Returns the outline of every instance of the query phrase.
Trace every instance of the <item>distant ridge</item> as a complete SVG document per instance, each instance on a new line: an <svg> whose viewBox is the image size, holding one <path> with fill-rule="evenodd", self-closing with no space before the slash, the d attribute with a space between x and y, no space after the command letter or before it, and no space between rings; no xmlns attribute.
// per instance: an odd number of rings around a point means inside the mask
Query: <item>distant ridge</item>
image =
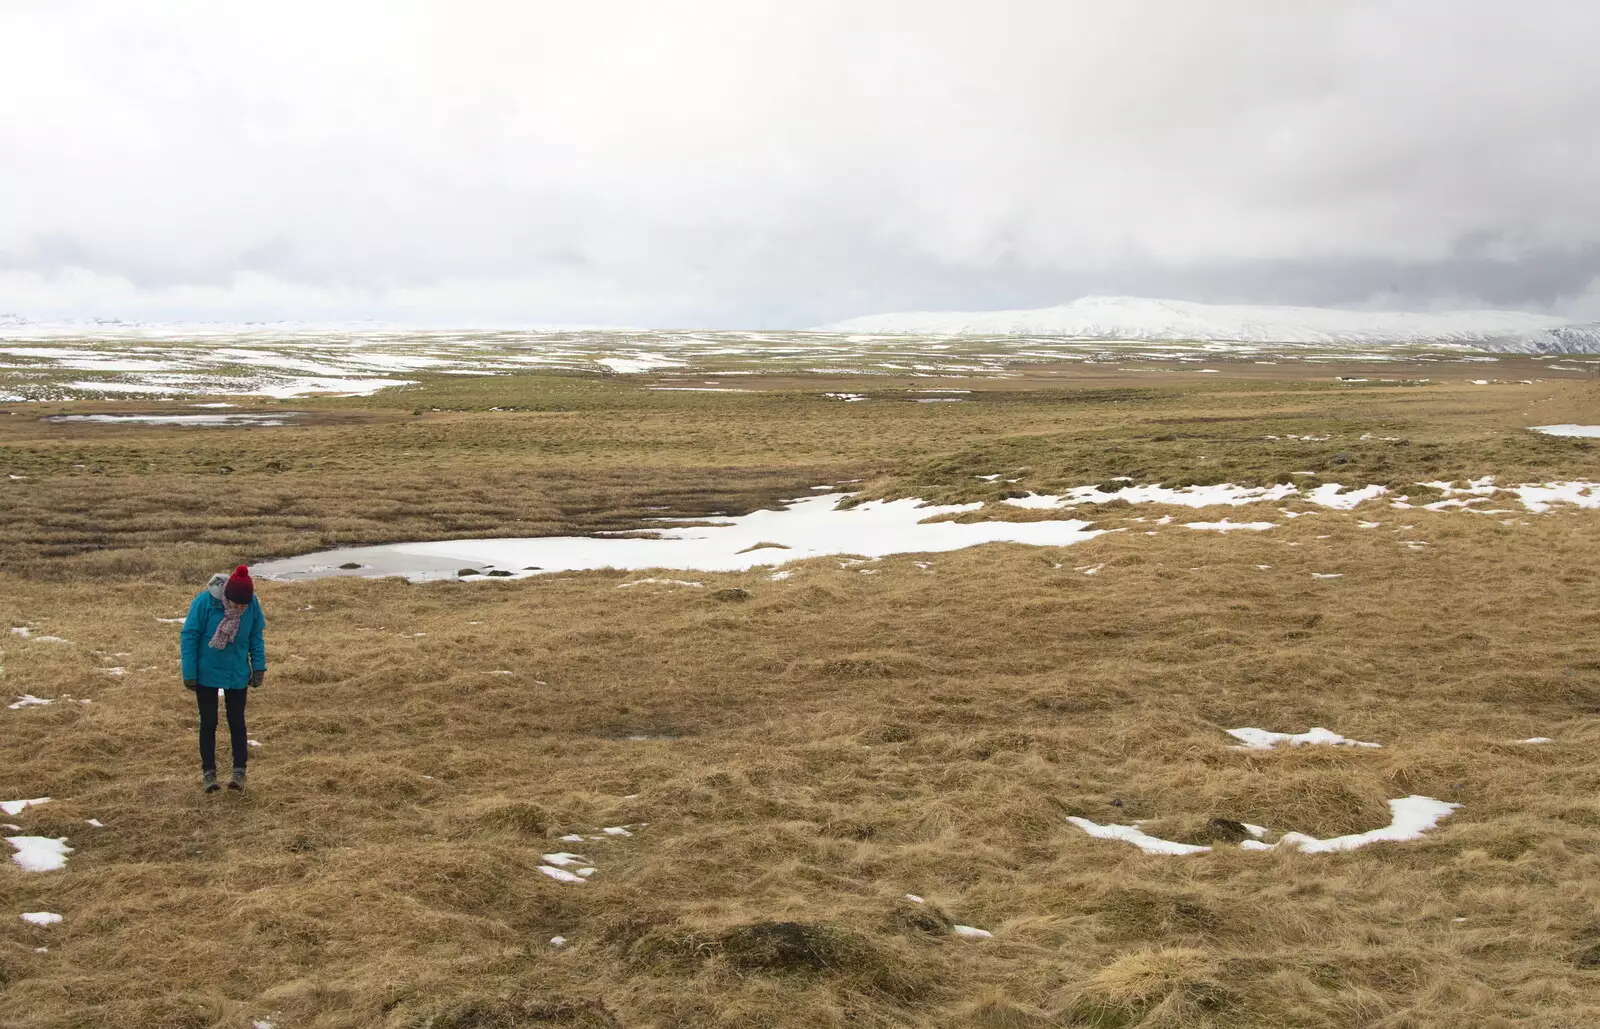
<svg viewBox="0 0 1600 1029"><path fill-rule="evenodd" d="M0 311L0 339L158 339L189 336L199 338L343 335L432 335L462 333L567 333L571 332L642 333L650 330L630 326L591 324L492 322L481 324L417 324L376 320L153 320L106 318L71 318L37 319Z"/></svg>
<svg viewBox="0 0 1600 1029"><path fill-rule="evenodd" d="M1049 308L984 312L901 312L860 317L817 327L814 331L855 334L998 335L1060 336L1085 339L1153 341L1162 340L1197 340L1221 342L1360 345L1447 344L1500 351L1541 353L1600 352L1600 322L1574 323L1558 317L1521 312L1492 310L1435 312L1361 311L1326 308L1258 305L1220 305L1144 298L1091 296Z"/></svg>

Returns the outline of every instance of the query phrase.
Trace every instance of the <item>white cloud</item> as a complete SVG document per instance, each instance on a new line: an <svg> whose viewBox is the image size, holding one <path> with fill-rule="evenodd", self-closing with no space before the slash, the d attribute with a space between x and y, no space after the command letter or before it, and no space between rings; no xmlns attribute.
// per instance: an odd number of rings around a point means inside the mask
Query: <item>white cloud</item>
<svg viewBox="0 0 1600 1029"><path fill-rule="evenodd" d="M1139 3L700 0L676 5L620 0L601 5L518 2L278 4L266 9L195 3L5 5L0 14L0 163L0 309L307 317L308 313L693 324L808 323L881 309L1044 304L1096 289L1270 302L1352 301L1387 290L1420 304L1446 294L1540 307L1577 292L1600 270L1599 72L1592 58L1600 7L1553 0L1197 4L1184 0Z"/></svg>

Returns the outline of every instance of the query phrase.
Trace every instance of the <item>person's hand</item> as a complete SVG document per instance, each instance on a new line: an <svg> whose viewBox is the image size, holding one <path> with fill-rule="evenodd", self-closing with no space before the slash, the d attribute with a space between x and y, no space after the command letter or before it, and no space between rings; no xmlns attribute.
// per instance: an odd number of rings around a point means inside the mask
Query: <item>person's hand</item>
<svg viewBox="0 0 1600 1029"><path fill-rule="evenodd" d="M252 671L249 680L249 686L253 688L259 687L264 683L265 669Z"/></svg>
<svg viewBox="0 0 1600 1029"><path fill-rule="evenodd" d="M199 681L191 679L184 679L184 688L191 690L197 690Z"/></svg>

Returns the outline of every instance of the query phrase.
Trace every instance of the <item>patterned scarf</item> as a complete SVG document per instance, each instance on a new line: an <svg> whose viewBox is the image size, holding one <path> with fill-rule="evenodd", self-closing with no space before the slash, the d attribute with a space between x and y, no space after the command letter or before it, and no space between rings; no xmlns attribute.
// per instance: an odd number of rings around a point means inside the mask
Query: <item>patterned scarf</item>
<svg viewBox="0 0 1600 1029"><path fill-rule="evenodd" d="M210 595L222 603L224 608L224 616L217 628L209 644L213 649L222 650L232 643L237 633L242 615L248 608L248 604L239 604L227 599L224 592L228 578L227 574L219 573L212 577L207 588Z"/></svg>

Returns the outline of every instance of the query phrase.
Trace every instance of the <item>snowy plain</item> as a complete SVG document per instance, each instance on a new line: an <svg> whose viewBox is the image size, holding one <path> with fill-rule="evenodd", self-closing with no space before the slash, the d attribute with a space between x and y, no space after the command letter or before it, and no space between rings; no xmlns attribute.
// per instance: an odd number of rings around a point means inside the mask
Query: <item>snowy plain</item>
<svg viewBox="0 0 1600 1029"><path fill-rule="evenodd" d="M1532 316L1500 312L1453 322L1448 316L1406 315L1394 324L1365 321L1359 332L1253 316L1241 323L1236 315L1162 321L1148 312L1171 307L1165 302L1139 301L1145 306L1071 323L1029 322L989 315L977 328L963 317L916 334L900 322L894 330L759 332L678 330L430 330L377 325L247 324L36 323L0 318L0 403L102 397L258 396L281 399L317 395L353 396L412 383L416 374L485 375L574 371L622 377L679 373L716 377L755 374L1002 376L1019 365L1043 362L1158 362L1169 367L1205 362L1197 371L1216 372L1218 358L1262 358L1261 364L1328 359L1445 362L1496 360L1467 353L1473 348L1582 349L1589 337L1572 328L1546 328L1527 322ZM1592 361L1577 359L1548 369L1559 374L1593 373ZM684 390L718 388L718 383L673 384ZM837 393L838 399L859 402L860 394Z"/></svg>

